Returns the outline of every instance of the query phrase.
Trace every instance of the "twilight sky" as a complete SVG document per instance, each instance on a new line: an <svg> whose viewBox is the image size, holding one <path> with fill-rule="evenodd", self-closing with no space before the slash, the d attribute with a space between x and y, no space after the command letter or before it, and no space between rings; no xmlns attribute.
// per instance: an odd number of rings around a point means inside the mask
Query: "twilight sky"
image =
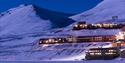
<svg viewBox="0 0 125 63"><path fill-rule="evenodd" d="M69 13L79 13L87 10L92 8L102 1L103 0L0 0L0 12L6 11L7 10L13 7L19 6L21 4L26 4L24 3L30 4L34 4L42 8L46 8L47 9L56 11L60 12Z"/></svg>

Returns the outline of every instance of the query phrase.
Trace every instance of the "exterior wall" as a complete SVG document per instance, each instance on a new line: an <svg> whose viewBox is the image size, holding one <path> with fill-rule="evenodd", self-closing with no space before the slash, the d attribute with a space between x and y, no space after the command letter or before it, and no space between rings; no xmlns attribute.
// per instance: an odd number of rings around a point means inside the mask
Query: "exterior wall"
<svg viewBox="0 0 125 63"><path fill-rule="evenodd" d="M121 43L112 43L112 46L115 47L125 46L125 42Z"/></svg>
<svg viewBox="0 0 125 63"><path fill-rule="evenodd" d="M122 28L120 29L123 31L125 31L125 26Z"/></svg>
<svg viewBox="0 0 125 63"><path fill-rule="evenodd" d="M113 42L116 38L116 36L110 35L108 36L82 36L76 37L77 42L81 42L79 41L84 42Z"/></svg>

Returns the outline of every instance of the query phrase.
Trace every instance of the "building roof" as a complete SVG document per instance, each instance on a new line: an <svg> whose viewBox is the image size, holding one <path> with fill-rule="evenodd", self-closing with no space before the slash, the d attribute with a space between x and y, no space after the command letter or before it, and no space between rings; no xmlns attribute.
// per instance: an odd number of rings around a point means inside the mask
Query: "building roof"
<svg viewBox="0 0 125 63"><path fill-rule="evenodd" d="M95 30L86 30L76 31L70 32L71 35L78 36L92 36L105 35L115 35L119 33L120 32L122 31L119 29L108 29L110 30L102 29L97 29Z"/></svg>

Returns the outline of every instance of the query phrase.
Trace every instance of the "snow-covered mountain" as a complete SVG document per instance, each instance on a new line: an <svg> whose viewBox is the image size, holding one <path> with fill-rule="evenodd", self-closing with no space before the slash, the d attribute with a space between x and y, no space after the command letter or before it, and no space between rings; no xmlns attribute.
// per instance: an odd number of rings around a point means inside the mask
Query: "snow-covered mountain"
<svg viewBox="0 0 125 63"><path fill-rule="evenodd" d="M120 20L121 19L125 19L125 0L103 0L102 2L95 7L85 12L69 17L73 19L73 20L80 21L87 21L89 23L93 23L103 21L108 20L112 18L112 16L118 16Z"/></svg>
<svg viewBox="0 0 125 63"><path fill-rule="evenodd" d="M10 9L7 11L0 14L1 18L0 16L0 36L3 35L15 35L29 33L35 33L51 29L54 27L58 27L57 28L62 26L63 27L67 25L72 23L74 21L72 21L67 18L70 15L66 14L60 13L52 11L47 10L45 9L41 9L36 6L32 5L21 5L18 7ZM63 23L66 23L66 25L63 25ZM61 16L62 15L64 16ZM53 17L50 17L51 16ZM54 19L56 20L53 20ZM58 26L59 25L61 26Z"/></svg>
<svg viewBox="0 0 125 63"><path fill-rule="evenodd" d="M72 30L68 30L72 28L71 24L69 27L58 29L56 29L48 31L50 29L54 26L64 25L61 23L68 23L66 24L73 22L68 19L65 18L70 15L63 14L59 15L61 13L54 12L50 13L48 10L40 11L41 9L32 5L30 5L26 6L22 5L19 7L11 9L6 12L2 13L0 19L0 61L46 61L44 60L51 61L79 61L85 58L85 52L90 48L107 47L111 47L111 43L110 42L102 43L77 43L69 44L71 43L61 44L52 44L46 45L48 44L42 44L40 45L38 40L41 38L48 37L66 35L71 35L75 36L80 35L80 36L91 35L96 35L99 33L100 35L111 34L115 34L121 30L106 30L102 29L94 30L89 30L71 31ZM46 29L48 33L49 34L45 33L47 34L43 36L44 33L41 31L45 31ZM115 63L117 63L119 62L119 60L110 60L110 62L118 61ZM85 61L88 63L93 63L93 61ZM31 33L31 35L30 36L26 36L24 35L28 34ZM100 63L106 62L108 61L100 61ZM95 63L99 62L96 59ZM106 33L102 33L103 30ZM106 0L104 1L108 1L110 0ZM6 36L7 35L11 35L10 36ZM120 62L122 63L125 61ZM60 25L55 25L58 24ZM4 36L2 35L6 35ZM63 20L60 20L61 19Z"/></svg>
<svg viewBox="0 0 125 63"><path fill-rule="evenodd" d="M33 7L32 5L24 6L20 5L22 6L12 9L9 10L7 14L6 12L1 18L0 16L0 35L7 35L12 34L16 35L14 34L18 34L31 33L36 32L40 31L39 32L43 30L47 30L52 28L52 22L49 20L44 20L42 19L38 16L37 16L36 12Z"/></svg>

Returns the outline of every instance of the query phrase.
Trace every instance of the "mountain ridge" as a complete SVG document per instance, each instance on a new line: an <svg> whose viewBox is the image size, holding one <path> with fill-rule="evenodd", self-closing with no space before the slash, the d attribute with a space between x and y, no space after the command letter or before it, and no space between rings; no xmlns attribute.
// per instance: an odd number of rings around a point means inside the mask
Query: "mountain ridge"
<svg viewBox="0 0 125 63"><path fill-rule="evenodd" d="M94 23L102 21L108 20L112 18L112 16L118 16L119 19L124 19L125 17L125 13L124 15L125 11L125 7L124 9L125 5L125 0L104 0L95 7L89 10L79 14L69 17L70 18L77 21L87 21L89 23Z"/></svg>

